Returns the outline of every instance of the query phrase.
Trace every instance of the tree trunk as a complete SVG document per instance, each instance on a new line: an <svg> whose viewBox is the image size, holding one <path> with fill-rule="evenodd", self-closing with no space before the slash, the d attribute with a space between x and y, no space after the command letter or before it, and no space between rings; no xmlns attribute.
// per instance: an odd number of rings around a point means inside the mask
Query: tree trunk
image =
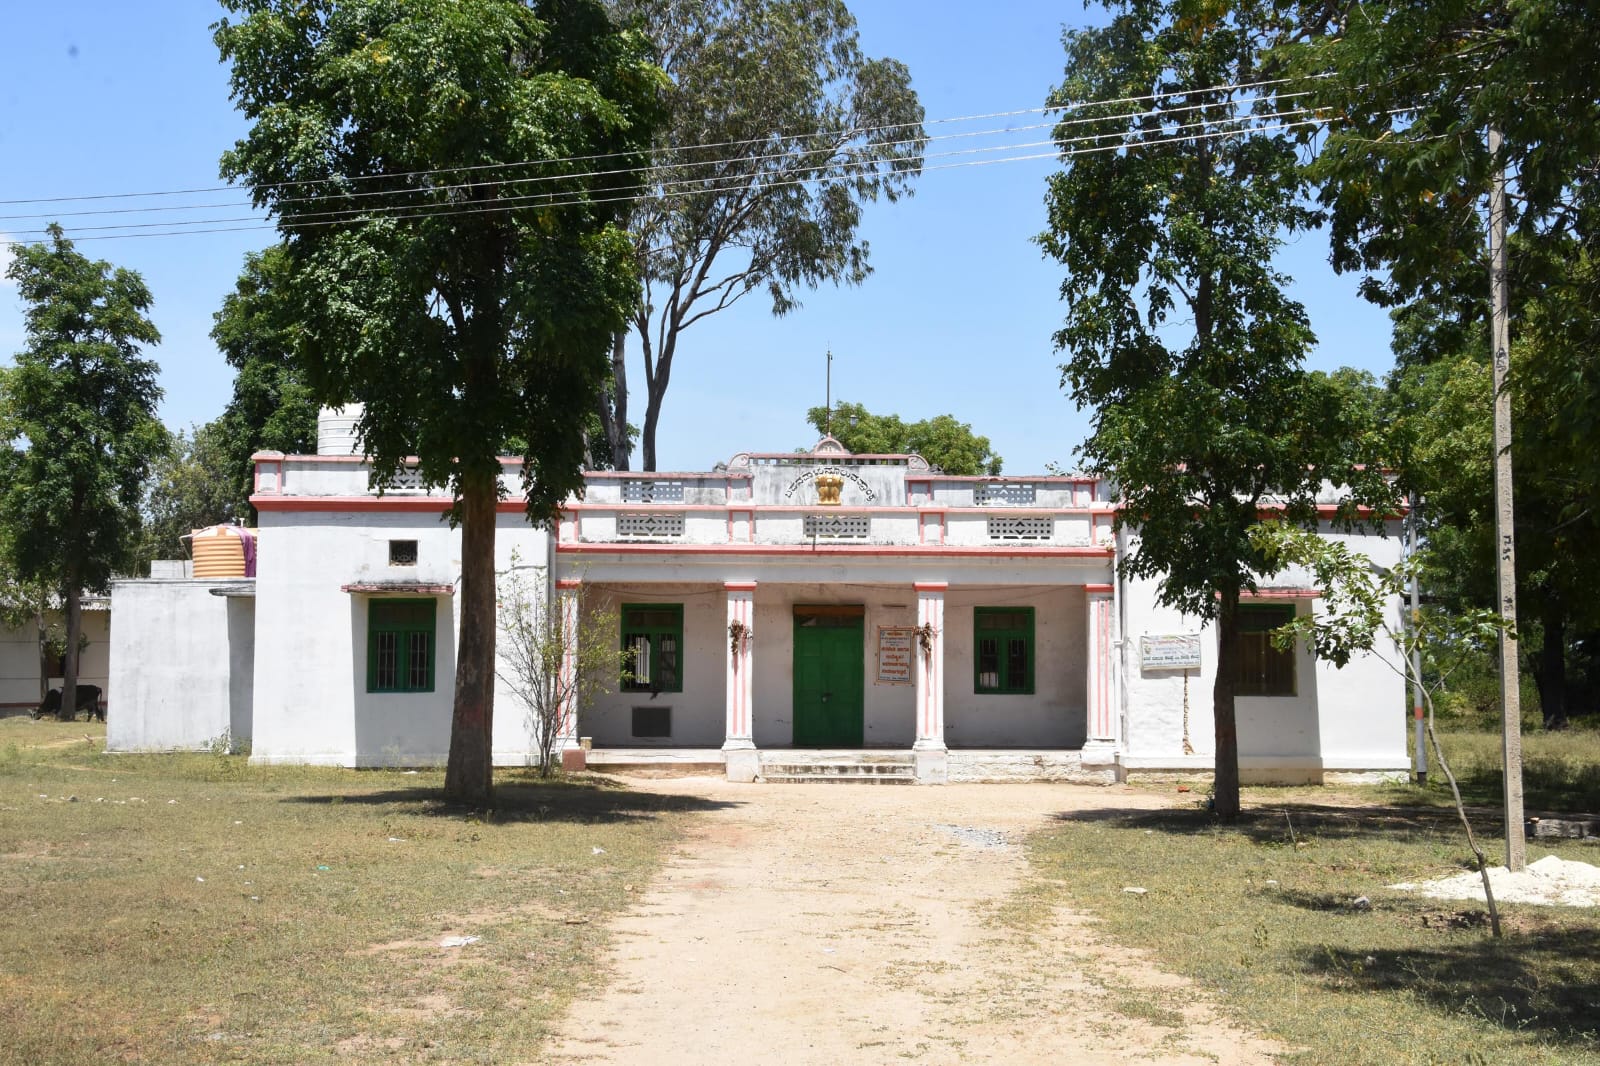
<svg viewBox="0 0 1600 1066"><path fill-rule="evenodd" d="M49 682L53 665L50 661L47 622L44 610L40 609L35 612L35 617L39 663L39 706L42 707L49 690Z"/></svg>
<svg viewBox="0 0 1600 1066"><path fill-rule="evenodd" d="M675 335L669 335L662 347L654 372L647 382L647 402L646 415L641 435L642 459L642 470L657 471L656 434L662 404L670 376L671 362L675 346Z"/></svg>
<svg viewBox="0 0 1600 1066"><path fill-rule="evenodd" d="M1562 730L1568 727L1566 700L1567 687L1565 666L1566 624L1565 610L1554 596L1546 596L1541 608L1541 618L1543 633L1536 674L1544 726L1545 730Z"/></svg>
<svg viewBox="0 0 1600 1066"><path fill-rule="evenodd" d="M66 637L61 705L58 714L59 721L71 721L76 715L76 689L79 672L79 637L81 630L81 592L77 575L74 570L67 575L67 583L64 592L64 606Z"/></svg>
<svg viewBox="0 0 1600 1066"><path fill-rule="evenodd" d="M495 654L495 601L494 556L498 493L493 475L472 471L462 482L462 574L459 594L461 615L450 747L446 771L445 799L474 807L487 807L492 799L492 725Z"/></svg>
<svg viewBox="0 0 1600 1066"><path fill-rule="evenodd" d="M1221 594L1216 622L1218 633L1218 660L1213 692L1215 735L1214 806L1218 818L1224 822L1235 822L1241 810L1238 757L1238 740L1235 707L1235 683L1231 667L1236 657L1238 591L1225 589Z"/></svg>
<svg viewBox="0 0 1600 1066"><path fill-rule="evenodd" d="M627 432L627 413L628 401L625 353L628 331L625 327L614 334L612 356L612 380L602 391L600 399L600 419L610 453L611 464L616 471L630 470L630 445Z"/></svg>

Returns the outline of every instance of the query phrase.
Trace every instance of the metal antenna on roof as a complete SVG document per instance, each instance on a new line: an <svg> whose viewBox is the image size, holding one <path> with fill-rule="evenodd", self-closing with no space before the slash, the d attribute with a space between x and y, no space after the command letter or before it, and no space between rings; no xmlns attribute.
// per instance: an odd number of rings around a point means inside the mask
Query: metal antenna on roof
<svg viewBox="0 0 1600 1066"><path fill-rule="evenodd" d="M826 370L825 421L824 432L826 436L831 436L831 365L833 357L830 348L827 352Z"/></svg>

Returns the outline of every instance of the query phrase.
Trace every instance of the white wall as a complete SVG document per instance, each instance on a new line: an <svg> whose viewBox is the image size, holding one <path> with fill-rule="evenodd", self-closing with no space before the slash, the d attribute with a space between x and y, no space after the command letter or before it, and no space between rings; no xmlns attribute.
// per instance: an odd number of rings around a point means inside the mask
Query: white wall
<svg viewBox="0 0 1600 1066"><path fill-rule="evenodd" d="M10 710L34 710L39 704L39 678L40 670L37 627L30 622L15 630L0 629L0 713ZM105 694L109 689L110 625L111 612L107 610L84 610L81 615L83 636L89 641L80 652L79 683L99 686ZM50 688L59 689L63 681L58 677L51 679ZM52 612L46 624L60 621L60 612Z"/></svg>
<svg viewBox="0 0 1600 1066"><path fill-rule="evenodd" d="M249 589L249 581L189 580L127 580L113 583L112 611L116 619L109 656L110 681L107 717L107 750L120 752L197 749L227 741L236 721L248 719L248 706L238 706L244 695L232 682L234 671L250 658L249 604L210 593L213 588L232 586Z"/></svg>
<svg viewBox="0 0 1600 1066"><path fill-rule="evenodd" d="M1081 748L1087 733L1087 599L1081 587L1012 587L976 588L952 586L945 598L945 672L946 744L952 748ZM975 693L975 607L1032 606L1035 611L1035 691L1033 695Z"/></svg>
<svg viewBox="0 0 1600 1066"><path fill-rule="evenodd" d="M301 762L351 766L436 764L448 758L459 617L454 596L437 596L434 691L425 693L367 693L367 616L372 594L342 592L344 585L395 582L458 585L460 580L460 537L437 514L393 512L305 513L266 511L261 514L261 543L258 555L257 644L253 762ZM500 514L497 529L496 569L509 568L514 550L522 566L542 567L546 560L546 537L528 527L521 513ZM528 746L524 711L505 692L497 690L493 748L497 762L526 763ZM391 567L388 562L390 539L417 540L419 558L416 566ZM400 589L394 595L417 599L421 594Z"/></svg>
<svg viewBox="0 0 1600 1066"><path fill-rule="evenodd" d="M582 601L584 609L619 613L623 603L681 604L683 608L683 646L680 663L682 692L618 692L613 680L609 692L594 699L588 707L580 708L578 732L601 747L721 747L725 738L725 685L728 645L725 592L722 586L687 584L617 584L591 585L585 582ZM667 738L641 738L632 736L632 707L671 707L671 736ZM620 648L620 618L615 618L608 634L612 646Z"/></svg>
<svg viewBox="0 0 1600 1066"><path fill-rule="evenodd" d="M1342 670L1317 660L1304 643L1296 651L1296 696L1236 698L1241 775L1246 780L1317 780L1323 771L1403 769L1406 765L1404 684L1374 656L1358 656ZM1129 580L1122 584L1125 641L1123 650L1124 708L1123 764L1135 768L1211 768L1215 751L1212 691L1218 663L1215 628L1156 603L1157 581ZM1186 697L1182 671L1144 670L1140 661L1140 636L1199 633L1203 668L1189 672ZM1334 533L1325 525L1321 532L1387 567L1399 559L1400 547L1397 537ZM1291 570L1263 580L1261 598L1249 601L1294 603L1298 614L1324 610L1321 599L1271 597L1272 588L1305 590L1313 584L1306 573ZM1184 755L1185 703L1187 707L1187 737L1194 754ZM1399 604L1390 606L1398 619Z"/></svg>

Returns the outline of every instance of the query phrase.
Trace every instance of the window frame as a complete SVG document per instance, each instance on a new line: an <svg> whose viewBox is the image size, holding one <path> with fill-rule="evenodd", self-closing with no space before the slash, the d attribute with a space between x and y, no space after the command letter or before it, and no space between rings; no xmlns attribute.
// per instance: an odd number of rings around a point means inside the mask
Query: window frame
<svg viewBox="0 0 1600 1066"><path fill-rule="evenodd" d="M1034 695L1036 688L1036 612L1034 606L982 607L973 608L973 675L974 695ZM1001 640L996 669L997 683L994 687L983 685L982 652L981 643L986 633ZM1006 652L1007 641L1016 637L1024 639L1027 659L1024 679L1018 682L1011 678ZM1021 627L985 630L980 621L984 616L1023 613L1027 618L1026 625Z"/></svg>
<svg viewBox="0 0 1600 1066"><path fill-rule="evenodd" d="M436 691L437 635L437 601L433 598L382 598L369 600L367 612L367 692L374 694L430 693ZM379 635L390 633L401 635L396 650L396 684L392 686L379 685ZM426 640L426 680L420 685L411 684L412 642L407 637L422 634ZM402 620L384 619L380 617L390 605L426 605L426 625L412 619Z"/></svg>
<svg viewBox="0 0 1600 1066"><path fill-rule="evenodd" d="M1294 620L1299 614L1297 604L1280 602L1240 603L1237 609L1235 655L1234 661L1223 665L1231 671L1235 696L1247 698L1298 698L1299 644L1282 650L1273 646L1271 639L1273 631ZM1244 658L1248 646L1259 646L1260 672L1254 677L1246 677ZM1286 682L1286 691L1273 688L1272 662L1280 663ZM1253 616L1258 620L1246 625L1246 616Z"/></svg>
<svg viewBox="0 0 1600 1066"><path fill-rule="evenodd" d="M621 650L626 653L631 649L630 638L643 636L649 641L651 677L627 680L619 683L619 691L637 693L682 693L685 664L684 643L684 609L682 603L623 603L620 607L619 622ZM660 685L659 680L661 657L658 641L665 636L674 637L676 653L676 667L674 683L670 685ZM629 626L630 611L647 611L670 612L676 615L675 626Z"/></svg>

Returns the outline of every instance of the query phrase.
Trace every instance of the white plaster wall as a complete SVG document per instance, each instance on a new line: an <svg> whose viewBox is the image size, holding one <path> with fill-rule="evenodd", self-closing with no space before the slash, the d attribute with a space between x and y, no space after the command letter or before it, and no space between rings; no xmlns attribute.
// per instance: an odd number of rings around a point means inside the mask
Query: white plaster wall
<svg viewBox="0 0 1600 1066"><path fill-rule="evenodd" d="M1406 766L1404 683L1374 656L1358 656L1342 670L1317 660L1304 644L1297 651L1295 697L1237 697L1236 705L1241 771L1246 777L1316 777L1325 769L1386 769ZM1215 630L1156 602L1157 581L1132 579L1122 584L1125 635L1124 664L1123 752L1130 765L1209 768L1215 752L1212 692L1218 660ZM1140 636L1199 632L1203 667L1187 676L1187 735L1194 755L1184 755L1184 677L1181 671L1143 671L1140 661ZM1399 559L1398 538L1335 533L1324 523L1321 532L1387 567ZM1323 610L1322 600L1271 600L1270 588L1306 588L1312 583L1308 574L1290 570L1261 581L1263 602L1293 602L1299 614Z"/></svg>
<svg viewBox="0 0 1600 1066"><path fill-rule="evenodd" d="M402 581L436 584L460 584L460 536L435 514L267 512L262 512L256 624L255 719L252 759L259 762L302 762L350 766L435 764L448 756L459 617L454 597L436 596L436 655L432 693L367 693L367 614L372 595L341 592L345 584ZM501 514L497 523L497 570L509 567L513 550L523 566L544 566L547 540L518 514ZM526 762L525 711L497 689L493 746L497 763ZM413 567L388 566L388 540L416 539L419 563Z"/></svg>
<svg viewBox="0 0 1600 1066"><path fill-rule="evenodd" d="M946 743L951 748L1075 748L1083 746L1087 730L1087 599L1081 587L1017 587L973 588L952 585L945 598L945 671ZM1032 606L1035 612L1035 691L1033 695L975 693L974 657L975 653L974 623L975 607Z"/></svg>
<svg viewBox="0 0 1600 1066"><path fill-rule="evenodd" d="M583 591L583 608L617 612L623 603L677 603L683 605L682 691L673 693L618 692L614 681L609 692L594 699L589 706L580 709L578 731L600 747L721 747L725 738L726 664L728 653L726 594L722 585L658 584L592 585L586 582ZM632 708L636 706L670 706L672 735L668 738L641 738L632 736ZM620 617L609 631L614 646L620 647Z"/></svg>
<svg viewBox="0 0 1600 1066"><path fill-rule="evenodd" d="M15 630L0 629L0 712L9 709L35 709L40 702L39 689L40 668L36 626L30 622ZM109 692L110 611L96 610L81 613L83 636L89 641L80 652L79 683L99 686L103 692ZM60 688L61 678L53 678L49 687ZM59 621L59 612L52 612L51 621Z"/></svg>
<svg viewBox="0 0 1600 1066"><path fill-rule="evenodd" d="M116 619L109 659L111 678L107 716L107 751L123 752L198 749L210 746L230 736L237 694L230 686L236 658L249 655L247 647L234 648L232 639L240 634L229 623L230 599L211 595L211 589L231 583L211 579L133 580L114 582L111 608Z"/></svg>

